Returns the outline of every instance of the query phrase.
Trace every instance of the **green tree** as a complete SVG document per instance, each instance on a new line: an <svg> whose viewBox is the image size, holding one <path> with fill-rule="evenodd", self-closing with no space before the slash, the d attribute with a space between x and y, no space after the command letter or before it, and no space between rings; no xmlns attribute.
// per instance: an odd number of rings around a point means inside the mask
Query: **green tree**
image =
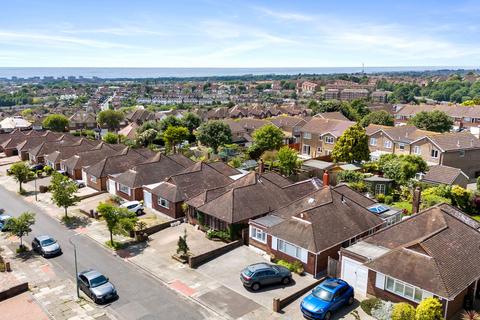
<svg viewBox="0 0 480 320"><path fill-rule="evenodd" d="M254 144L262 151L271 150L278 150L283 144L284 139L284 135L281 129L276 126L272 124L267 124L254 131L252 136Z"/></svg>
<svg viewBox="0 0 480 320"><path fill-rule="evenodd" d="M9 169L9 174L13 176L15 180L19 183L19 193L23 193L22 184L28 181L30 173L31 172L28 166L25 162L17 162L12 165Z"/></svg>
<svg viewBox="0 0 480 320"><path fill-rule="evenodd" d="M124 113L120 111L112 110L104 110L100 112L99 112L97 116L97 123L101 126L106 126L109 130L113 131L119 128L120 124L124 119Z"/></svg>
<svg viewBox="0 0 480 320"><path fill-rule="evenodd" d="M67 128L69 124L69 120L64 115L58 114L53 114L48 116L43 120L42 124L43 128L51 130L57 132L64 132L66 128Z"/></svg>
<svg viewBox="0 0 480 320"><path fill-rule="evenodd" d="M384 173L386 177L395 180L399 184L405 184L411 179L415 177L416 173L421 172L425 172L427 169L427 165L425 161L419 156L413 155L401 155L399 156L391 154L387 154L381 156L378 162L378 166L380 170Z"/></svg>
<svg viewBox="0 0 480 320"><path fill-rule="evenodd" d="M110 234L110 243L112 247L115 247L113 238L113 234L124 234L133 231L138 221L138 219L135 213L128 210L128 209L119 207L106 203L100 203L97 208L97 210L105 221Z"/></svg>
<svg viewBox="0 0 480 320"><path fill-rule="evenodd" d="M50 188L52 195L52 199L55 204L59 207L64 208L65 215L65 219L69 217L67 211L68 207L75 205L79 200L76 194L78 189L77 185L74 181L67 177L57 172L53 172Z"/></svg>
<svg viewBox="0 0 480 320"><path fill-rule="evenodd" d="M414 320L415 318L415 309L411 304L402 302L403 303L398 303L394 305L392 313L392 320Z"/></svg>
<svg viewBox="0 0 480 320"><path fill-rule="evenodd" d="M144 131L138 135L137 140L144 146L148 146L148 145L153 143L157 138L159 134L159 132L155 129L151 128Z"/></svg>
<svg viewBox="0 0 480 320"><path fill-rule="evenodd" d="M184 236L179 236L179 238L177 244L177 251L176 249L177 254L181 254L182 256L186 256L188 253L189 252L189 248L187 242L187 232L185 228L184 232Z"/></svg>
<svg viewBox="0 0 480 320"><path fill-rule="evenodd" d="M16 236L20 239L20 248L24 247L23 246L23 236L28 235L29 232L31 232L31 227L35 222L35 214L30 212L23 212L18 218L14 217L7 220L7 226L6 226L9 231L11 235Z"/></svg>
<svg viewBox="0 0 480 320"><path fill-rule="evenodd" d="M393 126L394 124L394 117L386 111L382 110L378 111L375 111L368 114L361 119L360 123L363 127L367 127L370 124L382 125L389 126Z"/></svg>
<svg viewBox="0 0 480 320"><path fill-rule="evenodd" d="M169 115L160 121L158 125L160 131L162 132L166 130L167 130L168 127L173 126L173 127L182 126L182 120L172 115Z"/></svg>
<svg viewBox="0 0 480 320"><path fill-rule="evenodd" d="M332 152L332 157L335 162L345 162L350 163L364 161L368 161L370 157L370 152L368 146L368 137L364 128L357 124L356 124L346 130L338 140L336 143Z"/></svg>
<svg viewBox="0 0 480 320"><path fill-rule="evenodd" d="M110 144L115 144L119 143L119 135L115 133L111 132L107 132L102 138L103 141Z"/></svg>
<svg viewBox="0 0 480 320"><path fill-rule="evenodd" d="M21 116L27 119L31 119L31 118L33 114L33 110L31 108L27 108L27 109L22 110L20 113Z"/></svg>
<svg viewBox="0 0 480 320"><path fill-rule="evenodd" d="M419 303L416 309L415 320L442 320L443 318L442 304L437 298L431 297L423 300Z"/></svg>
<svg viewBox="0 0 480 320"><path fill-rule="evenodd" d="M420 129L431 131L440 132L447 132L451 130L453 125L453 121L448 115L443 112L438 110L436 110L429 112L423 111L418 113L408 121L408 123L415 126Z"/></svg>
<svg viewBox="0 0 480 320"><path fill-rule="evenodd" d="M189 129L190 135L189 141L192 142L195 138L193 134L194 130L198 128L201 124L201 120L199 116L194 113L190 112L186 112L181 120L183 126Z"/></svg>
<svg viewBox="0 0 480 320"><path fill-rule="evenodd" d="M297 167L297 152L293 149L287 146L282 146L279 150L277 155L280 169L281 169L282 173L288 175L292 174Z"/></svg>
<svg viewBox="0 0 480 320"><path fill-rule="evenodd" d="M229 126L223 122L215 120L211 120L202 124L198 129L196 133L197 139L204 145L212 148L215 154L218 152L218 148L223 145L228 144L232 142L232 134Z"/></svg>
<svg viewBox="0 0 480 320"><path fill-rule="evenodd" d="M188 139L189 135L189 132L187 128L179 126L179 127L170 126L163 132L162 136L168 149L171 149L173 146L173 153L176 153L176 146L180 143Z"/></svg>
<svg viewBox="0 0 480 320"><path fill-rule="evenodd" d="M350 106L353 111L361 118L364 117L370 113L367 102L366 103L365 99L355 99L350 102Z"/></svg>

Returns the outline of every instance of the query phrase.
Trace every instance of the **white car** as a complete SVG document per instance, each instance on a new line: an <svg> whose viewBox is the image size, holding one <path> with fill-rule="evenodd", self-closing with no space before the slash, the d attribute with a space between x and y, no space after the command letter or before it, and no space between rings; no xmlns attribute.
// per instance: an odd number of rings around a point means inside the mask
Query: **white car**
<svg viewBox="0 0 480 320"><path fill-rule="evenodd" d="M139 201L128 201L120 205L120 207L128 209L130 212L134 212L138 215L143 214L144 210L143 204Z"/></svg>

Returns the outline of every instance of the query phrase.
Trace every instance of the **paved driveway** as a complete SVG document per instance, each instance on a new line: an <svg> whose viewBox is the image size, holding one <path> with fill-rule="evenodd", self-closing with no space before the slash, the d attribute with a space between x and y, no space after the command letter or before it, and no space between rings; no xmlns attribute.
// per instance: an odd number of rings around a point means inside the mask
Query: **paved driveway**
<svg viewBox="0 0 480 320"><path fill-rule="evenodd" d="M266 258L246 246L242 246L231 251L199 267L198 271L213 278L226 287L264 306L272 311L273 298L282 298L316 281L311 275L299 276L293 273L293 280L292 284L285 286L280 285L262 288L259 292L254 292L246 289L242 284L240 278L240 272L248 265L260 262L267 262Z"/></svg>

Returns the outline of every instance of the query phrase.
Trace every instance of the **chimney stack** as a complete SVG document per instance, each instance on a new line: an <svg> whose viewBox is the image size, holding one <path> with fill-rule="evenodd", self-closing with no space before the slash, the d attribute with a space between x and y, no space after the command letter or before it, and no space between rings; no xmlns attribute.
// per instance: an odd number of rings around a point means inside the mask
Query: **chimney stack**
<svg viewBox="0 0 480 320"><path fill-rule="evenodd" d="M263 174L265 170L265 167L263 159L260 159L260 164L258 169L259 173L259 174Z"/></svg>
<svg viewBox="0 0 480 320"><path fill-rule="evenodd" d="M329 184L329 175L327 171L324 171L323 178L323 184L324 186L328 186Z"/></svg>
<svg viewBox="0 0 480 320"><path fill-rule="evenodd" d="M413 193L412 213L412 215L418 213L420 209L421 199L421 191L419 187L416 187Z"/></svg>

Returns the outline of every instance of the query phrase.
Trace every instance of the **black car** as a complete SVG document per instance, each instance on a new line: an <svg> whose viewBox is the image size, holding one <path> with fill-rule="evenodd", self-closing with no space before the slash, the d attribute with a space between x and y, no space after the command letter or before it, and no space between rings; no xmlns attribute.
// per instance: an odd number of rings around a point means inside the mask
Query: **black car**
<svg viewBox="0 0 480 320"><path fill-rule="evenodd" d="M30 166L30 170L35 172L41 170L43 170L45 166L44 164L35 164Z"/></svg>
<svg viewBox="0 0 480 320"><path fill-rule="evenodd" d="M291 272L286 268L281 266L264 263L257 263L249 266L242 271L240 278L244 286L250 288L254 291L259 290L261 286L267 285L280 284L286 285L290 283L292 278Z"/></svg>
<svg viewBox="0 0 480 320"><path fill-rule="evenodd" d="M51 257L62 254L62 251L60 246L55 239L47 235L44 235L40 236L36 236L32 242L32 249L44 257Z"/></svg>
<svg viewBox="0 0 480 320"><path fill-rule="evenodd" d="M99 272L94 270L88 270L78 274L78 280L80 289L88 296L97 304L107 302L107 301L116 299L118 295L114 285L109 282L109 279Z"/></svg>

